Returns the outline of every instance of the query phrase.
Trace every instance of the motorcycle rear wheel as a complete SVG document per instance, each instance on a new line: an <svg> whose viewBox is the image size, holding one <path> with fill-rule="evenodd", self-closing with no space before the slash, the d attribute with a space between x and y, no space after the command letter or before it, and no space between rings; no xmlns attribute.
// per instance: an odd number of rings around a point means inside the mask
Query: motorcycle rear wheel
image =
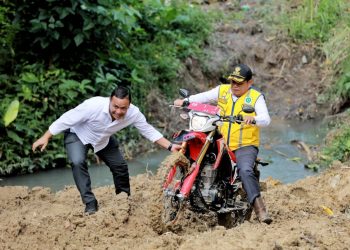
<svg viewBox="0 0 350 250"><path fill-rule="evenodd" d="M248 207L247 209L233 211L228 213L222 214L218 214L218 224L227 228L232 228L237 226L240 224L244 223L244 221L249 221L251 217L252 213L252 207Z"/></svg>

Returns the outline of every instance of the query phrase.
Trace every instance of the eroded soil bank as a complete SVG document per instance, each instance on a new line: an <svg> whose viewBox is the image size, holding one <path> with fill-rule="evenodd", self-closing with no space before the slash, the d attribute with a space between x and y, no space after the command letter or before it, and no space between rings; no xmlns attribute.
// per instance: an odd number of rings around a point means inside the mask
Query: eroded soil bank
<svg viewBox="0 0 350 250"><path fill-rule="evenodd" d="M246 4L251 8L242 20L229 22L225 21L216 24L214 33L205 49L208 56L207 62L203 66L194 58L187 58L180 73L179 82L183 83L182 87L189 89L192 94L208 90L220 84L219 78L229 74L236 63L244 63L250 66L253 71L254 86L264 93L272 120L277 119L292 119L302 122L309 119L321 119L330 114L332 104L320 104L320 97L330 84L330 72L324 62L325 58L318 47L314 43L300 44L295 43L282 32L273 29L260 18L258 13L263 10L276 15L280 14L282 8L286 9L285 3L256 0L241 1L241 5ZM170 135L174 132L187 125L185 124L179 125L181 119L171 112L167 101L156 92L148 94L147 101L152 120L166 135ZM238 1L207 1L212 3L206 7L229 15L233 15L240 10ZM151 144L145 143L147 147Z"/></svg>

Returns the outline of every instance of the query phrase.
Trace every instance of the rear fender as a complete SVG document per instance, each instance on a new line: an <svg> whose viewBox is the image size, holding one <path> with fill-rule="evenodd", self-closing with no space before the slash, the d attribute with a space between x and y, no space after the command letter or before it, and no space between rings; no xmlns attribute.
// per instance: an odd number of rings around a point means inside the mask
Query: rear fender
<svg viewBox="0 0 350 250"><path fill-rule="evenodd" d="M219 166L222 159L222 157L225 151L227 151L231 162L231 165L234 166L236 162L236 157L234 153L228 148L225 142L224 138L221 138L216 141L216 142L218 150L217 157L217 158L214 164L213 168L215 169Z"/></svg>
<svg viewBox="0 0 350 250"><path fill-rule="evenodd" d="M225 147L225 142L224 138L221 138L216 141L216 142L218 150L217 157L215 162L213 166L213 169L217 169L220 164L220 162L221 162Z"/></svg>
<svg viewBox="0 0 350 250"><path fill-rule="evenodd" d="M227 151L228 151L231 162L236 163L236 158L235 154L231 151L230 150L227 146Z"/></svg>
<svg viewBox="0 0 350 250"><path fill-rule="evenodd" d="M234 153L234 152L231 151L227 146L226 144L227 151L231 162L232 169L231 184L233 184L236 180L238 176L238 170L236 164L236 157Z"/></svg>

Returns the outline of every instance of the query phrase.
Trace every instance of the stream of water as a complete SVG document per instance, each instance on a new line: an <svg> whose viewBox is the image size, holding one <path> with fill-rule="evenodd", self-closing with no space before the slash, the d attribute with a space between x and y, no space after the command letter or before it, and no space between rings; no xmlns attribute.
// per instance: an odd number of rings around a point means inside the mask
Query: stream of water
<svg viewBox="0 0 350 250"><path fill-rule="evenodd" d="M261 144L259 157L266 161L271 162L268 166L260 168L262 180L271 177L279 180L284 183L291 183L308 176L317 174L317 173L304 167L304 164L307 162L305 153L299 151L296 146L291 144L291 140L300 140L311 146L320 144L326 133L325 127L319 121L296 122L277 120L273 120L272 124L268 127L261 130ZM37 186L49 187L54 191L58 191L69 185L75 185L70 168L57 168L32 174L13 177L8 177L0 179L0 186L27 186L31 188ZM137 159L128 161L130 177L150 171L155 173L160 162L170 153L164 150L159 151L143 155ZM103 165L93 165L89 167L89 171L91 178L93 187L109 185L113 185L112 175L108 167Z"/></svg>

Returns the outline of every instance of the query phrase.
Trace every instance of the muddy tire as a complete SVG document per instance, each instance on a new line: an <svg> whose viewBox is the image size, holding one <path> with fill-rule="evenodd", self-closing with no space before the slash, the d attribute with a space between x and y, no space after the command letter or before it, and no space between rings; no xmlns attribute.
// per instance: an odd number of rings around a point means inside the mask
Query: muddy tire
<svg viewBox="0 0 350 250"><path fill-rule="evenodd" d="M163 207L161 215L161 220L164 231L168 231L177 232L181 231L181 225L177 223L177 221L180 217L181 213L184 209L184 206L183 202L175 201L170 197L164 197L163 202Z"/></svg>
<svg viewBox="0 0 350 250"><path fill-rule="evenodd" d="M173 226L176 222L179 217L180 213L183 209L184 205L184 201L179 199L176 195L179 193L178 184L183 176L183 171L180 167L176 167L176 173L171 182L169 183L168 184L167 188L163 190L163 194L162 199L163 203L161 217L163 225L168 229L172 228ZM167 179L168 173L164 178L164 183L168 181ZM169 172L171 171L173 170L169 170Z"/></svg>
<svg viewBox="0 0 350 250"><path fill-rule="evenodd" d="M163 186L170 171L174 165L183 166L186 168L189 166L189 162L187 158L180 152L176 152L171 154L164 159L159 168L155 177L157 184L159 187L159 196L157 197L155 207L158 212L157 215L152 218L152 226L156 232L161 234L170 231L178 231L178 226L174 225L174 223L171 223L177 215L177 211L180 209L180 204L176 204L176 201L170 196L166 196L163 190ZM169 188L171 188L170 185L174 185L175 179L179 179L175 176L173 182L174 183L170 183ZM177 171L178 173L181 171Z"/></svg>
<svg viewBox="0 0 350 250"><path fill-rule="evenodd" d="M168 225L174 223L178 216L178 213L183 205L180 201L176 201L174 198L174 197L163 195L163 207L161 216L162 222L164 225Z"/></svg>
<svg viewBox="0 0 350 250"><path fill-rule="evenodd" d="M175 165L182 166L185 168L189 168L190 164L189 160L181 153L179 152L174 152L166 157L162 162L157 172L156 178L163 184L171 168Z"/></svg>

